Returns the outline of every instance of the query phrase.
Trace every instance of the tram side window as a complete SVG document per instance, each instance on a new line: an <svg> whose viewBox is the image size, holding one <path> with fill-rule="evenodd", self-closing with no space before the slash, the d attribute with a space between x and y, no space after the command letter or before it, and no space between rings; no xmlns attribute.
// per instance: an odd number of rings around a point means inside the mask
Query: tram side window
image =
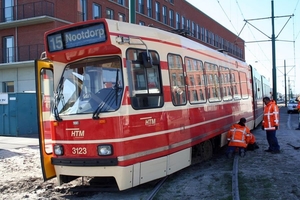
<svg viewBox="0 0 300 200"><path fill-rule="evenodd" d="M221 101L221 94L219 76L219 70L217 65L210 63L205 62L204 66L207 79L207 86L208 98L210 102L214 102Z"/></svg>
<svg viewBox="0 0 300 200"><path fill-rule="evenodd" d="M262 81L260 82L262 89L262 95L263 97L270 96L272 94L270 86L267 84L267 81L265 77L263 76L262 75L260 80Z"/></svg>
<svg viewBox="0 0 300 200"><path fill-rule="evenodd" d="M219 68L220 70L221 84L223 99L224 101L228 101L232 100L231 86L230 79L230 73L229 68L221 66Z"/></svg>
<svg viewBox="0 0 300 200"><path fill-rule="evenodd" d="M192 104L197 103L205 103L206 101L205 89L204 70L203 63L202 61L191 58L186 57L185 60L187 76L188 95L190 103Z"/></svg>
<svg viewBox="0 0 300 200"><path fill-rule="evenodd" d="M170 86L171 95L172 101L175 106L178 105L185 105L186 103L186 94L185 83L183 67L182 59L179 55L169 54L167 59L168 61L169 72Z"/></svg>
<svg viewBox="0 0 300 200"><path fill-rule="evenodd" d="M262 88L263 92L262 90L263 94L263 97L270 96L271 94L270 87L269 87L265 84L264 83L262 84L263 90Z"/></svg>
<svg viewBox="0 0 300 200"><path fill-rule="evenodd" d="M241 91L240 80L238 71L234 70L231 70L231 79L233 95L234 99L237 100L241 99Z"/></svg>
<svg viewBox="0 0 300 200"><path fill-rule="evenodd" d="M256 84L257 90L256 88L257 94L256 99L262 99L263 98L262 89L262 85L260 80L256 78L255 79Z"/></svg>
<svg viewBox="0 0 300 200"><path fill-rule="evenodd" d="M242 72L240 72L241 89L242 95L242 99L248 99L249 97L248 89L247 78L246 73Z"/></svg>
<svg viewBox="0 0 300 200"><path fill-rule="evenodd" d="M143 51L146 55L146 50L136 49L129 49L127 52L127 60L130 60L132 64L130 73L131 80L128 80L133 87L131 92L130 90L131 103L133 108L136 109L155 108L160 107L163 105L162 82L159 63L159 57L157 53L153 51L149 51L149 56L151 57L152 63L151 65L146 65L141 57Z"/></svg>

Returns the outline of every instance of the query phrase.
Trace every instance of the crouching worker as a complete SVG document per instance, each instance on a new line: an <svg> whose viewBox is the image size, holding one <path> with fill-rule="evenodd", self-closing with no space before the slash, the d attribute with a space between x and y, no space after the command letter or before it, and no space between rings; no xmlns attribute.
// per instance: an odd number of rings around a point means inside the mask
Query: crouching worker
<svg viewBox="0 0 300 200"><path fill-rule="evenodd" d="M253 144L255 143L255 136L251 133L249 128L245 125L246 121L246 119L245 118L241 118L239 122L237 124L233 124L228 132L227 137L228 142L228 147L226 152L226 156L230 159L238 148L239 155L242 157L244 157L246 152L246 150L248 143Z"/></svg>

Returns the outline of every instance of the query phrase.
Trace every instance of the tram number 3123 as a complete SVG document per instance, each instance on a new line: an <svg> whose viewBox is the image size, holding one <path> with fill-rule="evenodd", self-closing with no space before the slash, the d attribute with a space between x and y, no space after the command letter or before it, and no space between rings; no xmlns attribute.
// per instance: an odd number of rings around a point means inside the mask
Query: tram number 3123
<svg viewBox="0 0 300 200"><path fill-rule="evenodd" d="M72 154L77 154L75 155L83 154L87 154L87 149L84 147L72 147Z"/></svg>

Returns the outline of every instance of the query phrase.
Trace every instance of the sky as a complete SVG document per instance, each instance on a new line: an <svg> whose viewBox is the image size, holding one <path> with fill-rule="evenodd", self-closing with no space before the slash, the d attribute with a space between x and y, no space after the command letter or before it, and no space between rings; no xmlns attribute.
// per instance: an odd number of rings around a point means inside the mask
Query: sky
<svg viewBox="0 0 300 200"><path fill-rule="evenodd" d="M275 45L277 93L285 94L285 85L288 94L290 89L293 94L300 94L300 78L297 79L296 74L300 75L300 0L185 0L229 30L240 37L245 41L245 56L246 62L255 68L271 82L271 88L273 85L272 79L273 73L272 41L272 1L274 8L274 35L276 40ZM286 71L286 85L284 82L284 71Z"/></svg>

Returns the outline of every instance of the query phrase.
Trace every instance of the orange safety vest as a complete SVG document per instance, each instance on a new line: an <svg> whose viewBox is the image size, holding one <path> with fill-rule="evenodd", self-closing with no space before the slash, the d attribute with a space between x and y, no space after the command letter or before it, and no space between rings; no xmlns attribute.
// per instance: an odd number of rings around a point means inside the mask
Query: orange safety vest
<svg viewBox="0 0 300 200"><path fill-rule="evenodd" d="M247 136L246 140L247 144L254 144L256 140L255 136L251 133L248 133Z"/></svg>
<svg viewBox="0 0 300 200"><path fill-rule="evenodd" d="M240 124L233 124L227 134L227 139L229 142L228 146L233 146L246 148L248 143L254 144L253 143L255 142L255 138L253 134L251 133L249 128L245 126L241 126Z"/></svg>
<svg viewBox="0 0 300 200"><path fill-rule="evenodd" d="M275 127L276 125L278 128L279 124L279 111L278 107L275 102L275 101L272 100L265 106L264 111L264 115L262 123L262 125L264 128L264 130L276 130Z"/></svg>

